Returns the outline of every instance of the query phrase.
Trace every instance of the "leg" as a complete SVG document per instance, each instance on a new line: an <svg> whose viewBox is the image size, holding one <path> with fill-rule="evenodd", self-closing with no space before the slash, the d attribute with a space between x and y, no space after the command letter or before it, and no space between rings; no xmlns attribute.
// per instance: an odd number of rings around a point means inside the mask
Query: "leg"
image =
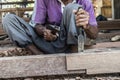
<svg viewBox="0 0 120 80"><path fill-rule="evenodd" d="M38 54L39 51L40 50L45 53L47 54L51 54L61 52L63 52L63 50L58 51L58 49L61 49L61 46L57 47L59 46L56 47L56 45L59 45L59 43L55 43L58 41L52 42L48 42L42 38L43 37L37 35L34 30L33 27L32 27L22 19L21 18L17 16L12 14L9 14L5 16L2 22L3 23L3 27L6 32L9 36L11 40L19 46L21 47L25 47L31 50L34 54ZM39 49L38 51L37 48ZM61 45L61 42L60 43Z"/></svg>
<svg viewBox="0 0 120 80"><path fill-rule="evenodd" d="M77 46L78 44L77 35L78 37L78 32L76 28L75 17L75 13L74 15L73 10L77 10L79 6L80 8L80 5L78 4L73 4L71 3L69 4L65 7L63 14L63 17L61 26L65 26L64 27L67 32L66 31L67 37L67 46L68 44L71 48L72 53L73 52L77 52L78 50Z"/></svg>
<svg viewBox="0 0 120 80"><path fill-rule="evenodd" d="M8 35L11 40L20 47L25 47L32 51L34 54L38 54L41 53L33 44L31 37L31 35L34 35L30 32L33 32L33 28L32 30L31 26L27 25L29 24L24 21L24 20L13 14L9 14L5 16L2 21L3 27L3 28Z"/></svg>
<svg viewBox="0 0 120 80"><path fill-rule="evenodd" d="M75 13L74 15L73 10L77 10L79 6L80 8L80 5L79 4L75 4L71 3L67 5L64 10L63 15L62 26L64 26L67 31L67 42L68 46L70 44L75 44L76 45L78 41L77 40L78 33L75 20Z"/></svg>
<svg viewBox="0 0 120 80"><path fill-rule="evenodd" d="M26 46L26 49L30 50L33 54L37 55L41 54L45 54L39 50L34 44L29 44L31 45Z"/></svg>

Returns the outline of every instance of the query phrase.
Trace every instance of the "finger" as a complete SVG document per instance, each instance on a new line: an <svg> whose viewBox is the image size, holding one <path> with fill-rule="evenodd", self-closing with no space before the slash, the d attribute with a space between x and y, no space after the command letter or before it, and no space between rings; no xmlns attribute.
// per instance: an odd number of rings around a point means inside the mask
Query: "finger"
<svg viewBox="0 0 120 80"><path fill-rule="evenodd" d="M50 41L51 40L49 36L44 36L44 38L45 40Z"/></svg>
<svg viewBox="0 0 120 80"><path fill-rule="evenodd" d="M89 21L89 19L87 18L83 18L76 20L76 23L85 22L85 21Z"/></svg>
<svg viewBox="0 0 120 80"><path fill-rule="evenodd" d="M76 26L80 27L81 26L86 26L88 23L88 21L83 22L77 23L76 22Z"/></svg>
<svg viewBox="0 0 120 80"><path fill-rule="evenodd" d="M46 39L49 35L48 31L47 29L44 33L44 38Z"/></svg>
<svg viewBox="0 0 120 80"><path fill-rule="evenodd" d="M83 18L89 19L89 16L87 15L80 15L75 17L76 21L80 19L85 19Z"/></svg>
<svg viewBox="0 0 120 80"><path fill-rule="evenodd" d="M79 14L74 16L82 16L80 17L85 16L89 16L89 14L90 13L86 12L83 14Z"/></svg>
<svg viewBox="0 0 120 80"><path fill-rule="evenodd" d="M45 34L44 32L44 38L46 41L47 36L46 32Z"/></svg>
<svg viewBox="0 0 120 80"><path fill-rule="evenodd" d="M77 12L77 10L73 10L73 13L76 14Z"/></svg>
<svg viewBox="0 0 120 80"><path fill-rule="evenodd" d="M83 14L88 15L90 14L86 11L82 9L83 10L79 10L76 14L77 16Z"/></svg>
<svg viewBox="0 0 120 80"><path fill-rule="evenodd" d="M89 18L89 14L90 13L86 12L83 14L75 15L75 18L76 20L82 18L87 18L85 17Z"/></svg>
<svg viewBox="0 0 120 80"><path fill-rule="evenodd" d="M48 40L48 35L49 37L48 32L48 30L45 30L44 33L44 39L47 40Z"/></svg>
<svg viewBox="0 0 120 80"><path fill-rule="evenodd" d="M49 33L49 31L47 31L45 36L44 37L45 40L49 41L53 40L52 39L51 35L53 34Z"/></svg>
<svg viewBox="0 0 120 80"><path fill-rule="evenodd" d="M44 32L44 36L48 35L47 34L45 30Z"/></svg>
<svg viewBox="0 0 120 80"><path fill-rule="evenodd" d="M83 10L79 10L76 14L76 15L85 14L86 12L86 11L82 9Z"/></svg>
<svg viewBox="0 0 120 80"><path fill-rule="evenodd" d="M48 37L44 36L44 39L47 40L47 38Z"/></svg>
<svg viewBox="0 0 120 80"><path fill-rule="evenodd" d="M51 34L51 30L47 30L47 35L50 35Z"/></svg>

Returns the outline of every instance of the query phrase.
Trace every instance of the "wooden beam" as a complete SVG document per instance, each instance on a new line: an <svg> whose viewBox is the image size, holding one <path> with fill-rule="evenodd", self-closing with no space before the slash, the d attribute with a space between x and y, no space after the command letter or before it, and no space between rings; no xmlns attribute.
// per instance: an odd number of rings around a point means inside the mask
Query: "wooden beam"
<svg viewBox="0 0 120 80"><path fill-rule="evenodd" d="M31 7L27 8L10 8L0 9L0 12L9 12L22 11L32 11L34 9Z"/></svg>
<svg viewBox="0 0 120 80"><path fill-rule="evenodd" d="M20 2L0 2L0 5L5 5L18 4L24 4L26 2L24 1ZM31 4L29 3L34 3L34 1L27 1L26 3Z"/></svg>
<svg viewBox="0 0 120 80"><path fill-rule="evenodd" d="M33 8L31 7L27 8L10 8L0 9L0 13L7 12L14 13L19 16L22 17L24 12L27 11L33 11ZM1 14L1 16L2 16L2 15Z"/></svg>
<svg viewBox="0 0 120 80"><path fill-rule="evenodd" d="M120 48L120 41L116 42L108 42L96 43L96 45L86 47L88 48L86 49L94 49L98 50L96 49L107 48Z"/></svg>
<svg viewBox="0 0 120 80"><path fill-rule="evenodd" d="M98 26L99 30L108 30L117 29L115 30L120 29L120 25L119 27L120 23L120 20L110 20L108 21L98 21Z"/></svg>
<svg viewBox="0 0 120 80"><path fill-rule="evenodd" d="M0 78L9 78L24 77L29 77L44 76L59 75L72 74L85 73L85 71L84 70L74 71L67 71L66 66L66 60L65 62L66 58L65 60L66 57L65 56L67 55L63 54L58 54L56 55L45 55L29 56L13 57L8 57L0 58Z"/></svg>
<svg viewBox="0 0 120 80"><path fill-rule="evenodd" d="M83 53L71 54L59 54L45 55L27 56L12 57L8 57L0 58L0 78L13 78L22 77L26 77L47 76L60 75L77 74L82 74L87 72L87 74L98 74L109 73L113 73L120 72L120 59L119 61L120 55L120 49L116 50L109 49L105 50L106 49L102 50L87 50L82 54Z"/></svg>
<svg viewBox="0 0 120 80"><path fill-rule="evenodd" d="M117 50L107 50L106 52L105 49L103 49L104 51L102 52L101 52L102 50L100 50L93 52L89 51L88 53L84 54L68 55L66 56L67 66L67 70L69 71L73 71L78 70L85 69L87 74L97 74L112 73L120 73L120 48Z"/></svg>

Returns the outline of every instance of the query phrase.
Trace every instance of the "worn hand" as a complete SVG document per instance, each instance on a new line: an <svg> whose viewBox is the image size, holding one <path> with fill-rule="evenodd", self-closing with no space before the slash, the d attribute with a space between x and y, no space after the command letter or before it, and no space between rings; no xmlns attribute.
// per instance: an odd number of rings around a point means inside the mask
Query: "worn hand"
<svg viewBox="0 0 120 80"><path fill-rule="evenodd" d="M56 35L52 34L51 30L47 29L45 29L44 34L44 39L48 41L53 41L58 37Z"/></svg>
<svg viewBox="0 0 120 80"><path fill-rule="evenodd" d="M89 28L88 24L89 20L89 13L82 9L78 11L75 10L74 12L75 14L76 26L79 27L83 26L84 29L88 29Z"/></svg>
<svg viewBox="0 0 120 80"><path fill-rule="evenodd" d="M38 34L41 36L45 35L44 34L45 29L47 28L41 25L36 25L35 28L35 30L37 33Z"/></svg>

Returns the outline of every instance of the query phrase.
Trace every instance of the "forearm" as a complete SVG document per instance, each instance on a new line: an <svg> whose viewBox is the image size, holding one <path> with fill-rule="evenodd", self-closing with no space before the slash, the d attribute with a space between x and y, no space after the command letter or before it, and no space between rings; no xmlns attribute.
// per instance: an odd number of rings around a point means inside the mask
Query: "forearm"
<svg viewBox="0 0 120 80"><path fill-rule="evenodd" d="M96 39L98 34L98 30L97 26L93 26L87 25L90 27L87 29L85 29L85 31L87 35L87 37L89 37L91 39Z"/></svg>

